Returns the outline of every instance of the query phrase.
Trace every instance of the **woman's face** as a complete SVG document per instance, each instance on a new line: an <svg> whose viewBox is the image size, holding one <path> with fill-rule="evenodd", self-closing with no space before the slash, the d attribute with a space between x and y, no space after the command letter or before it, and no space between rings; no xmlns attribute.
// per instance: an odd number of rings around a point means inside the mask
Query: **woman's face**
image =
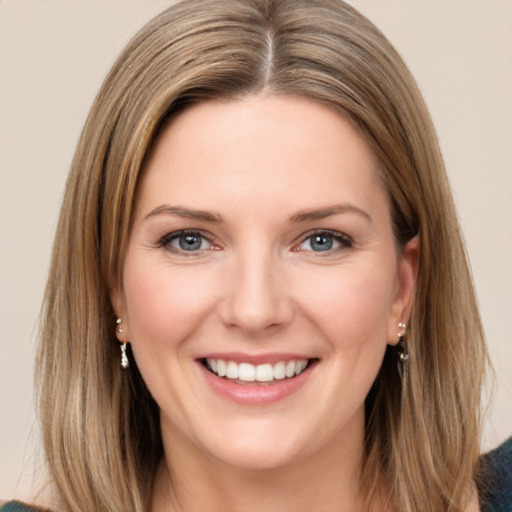
<svg viewBox="0 0 512 512"><path fill-rule="evenodd" d="M317 454L362 449L365 398L380 368L387 343L397 342L397 323L407 320L414 288L417 242L413 241L398 255L393 236L387 195L379 180L374 157L360 135L342 117L323 106L299 98L251 96L238 101L202 103L179 114L164 128L150 155L140 185L124 267L122 288L113 292L113 304L119 304L126 339L131 341L136 364L160 409L164 444L168 452L182 452L244 468L273 468Z"/></svg>

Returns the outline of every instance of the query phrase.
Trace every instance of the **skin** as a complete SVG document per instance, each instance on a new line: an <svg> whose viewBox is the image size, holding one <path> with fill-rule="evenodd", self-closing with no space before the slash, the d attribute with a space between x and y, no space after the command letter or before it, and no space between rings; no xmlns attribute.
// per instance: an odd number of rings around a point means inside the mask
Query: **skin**
<svg viewBox="0 0 512 512"><path fill-rule="evenodd" d="M388 197L377 175L377 162L362 137L342 117L323 106L299 98L258 95L227 102L210 102L193 106L172 119L159 136L143 172L124 266L123 283L111 292L124 328L120 340L129 340L139 369L160 408L165 455L156 480L153 510L216 510L249 511L358 510L361 504L358 471L363 449L364 401L380 367L387 344L397 343L397 324L408 320L413 299L417 268L419 239L415 238L398 252L392 230ZM316 359L300 389L279 401L264 405L238 404L218 394L208 385L198 358L213 352L256 356L280 353L293 354ZM183 251L177 231L193 230L199 242L199 250ZM321 252L313 237L320 235L332 248Z"/></svg>

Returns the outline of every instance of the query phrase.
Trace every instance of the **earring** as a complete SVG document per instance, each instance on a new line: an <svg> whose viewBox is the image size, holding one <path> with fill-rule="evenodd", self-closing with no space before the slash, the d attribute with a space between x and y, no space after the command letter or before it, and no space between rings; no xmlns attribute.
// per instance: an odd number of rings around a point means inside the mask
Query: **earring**
<svg viewBox="0 0 512 512"><path fill-rule="evenodd" d="M126 346L127 342L125 341L121 341L120 350L121 348L121 366L124 370L128 368L129 368L129 362L126 351ZM121 318L117 318L116 323L117 324L116 331L117 334L122 334L124 331L122 327L122 322Z"/></svg>
<svg viewBox="0 0 512 512"><path fill-rule="evenodd" d="M398 362L398 371L403 382L407 380L408 367L409 355L407 350L407 346L404 338L406 333L407 327L405 323L400 322L398 325L398 334L397 332L399 349L398 354L399 359Z"/></svg>
<svg viewBox="0 0 512 512"><path fill-rule="evenodd" d="M117 326L116 329L116 333L121 334L124 332L122 328L122 320L121 318L117 318L116 322Z"/></svg>
<svg viewBox="0 0 512 512"><path fill-rule="evenodd" d="M123 370L125 370L130 367L129 366L129 362L126 351L126 342L122 342L120 347L121 349L121 366Z"/></svg>

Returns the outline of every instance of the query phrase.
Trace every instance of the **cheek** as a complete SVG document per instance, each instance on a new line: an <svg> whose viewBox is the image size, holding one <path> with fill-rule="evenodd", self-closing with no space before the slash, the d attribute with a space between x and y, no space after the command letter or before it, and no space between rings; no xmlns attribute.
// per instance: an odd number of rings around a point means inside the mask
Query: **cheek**
<svg viewBox="0 0 512 512"><path fill-rule="evenodd" d="M127 320L132 344L142 344L177 343L188 335L198 324L198 318L210 308L215 296L212 280L204 279L197 275L197 270L190 268L182 268L177 271L165 264L158 263L152 266L138 264L135 258L126 258L124 287L127 311Z"/></svg>
<svg viewBox="0 0 512 512"><path fill-rule="evenodd" d="M392 274L387 274L377 271L375 266L370 268L348 267L323 275L316 276L315 280L304 287L301 295L306 298L302 301L303 308L308 316L335 348L341 348L345 351L357 351L365 346L386 345L386 338L388 317L391 309L394 293Z"/></svg>

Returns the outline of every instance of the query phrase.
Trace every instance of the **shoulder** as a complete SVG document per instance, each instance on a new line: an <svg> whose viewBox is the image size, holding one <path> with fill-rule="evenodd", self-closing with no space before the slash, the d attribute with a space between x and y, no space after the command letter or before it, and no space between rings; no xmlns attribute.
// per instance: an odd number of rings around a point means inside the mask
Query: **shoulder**
<svg viewBox="0 0 512 512"><path fill-rule="evenodd" d="M485 455L481 458L479 470L480 480L478 484L481 503L481 508L482 512L512 512L512 437L499 447Z"/></svg>
<svg viewBox="0 0 512 512"><path fill-rule="evenodd" d="M51 512L51 511L32 505L28 505L18 501L9 501L4 503L0 501L0 512Z"/></svg>

